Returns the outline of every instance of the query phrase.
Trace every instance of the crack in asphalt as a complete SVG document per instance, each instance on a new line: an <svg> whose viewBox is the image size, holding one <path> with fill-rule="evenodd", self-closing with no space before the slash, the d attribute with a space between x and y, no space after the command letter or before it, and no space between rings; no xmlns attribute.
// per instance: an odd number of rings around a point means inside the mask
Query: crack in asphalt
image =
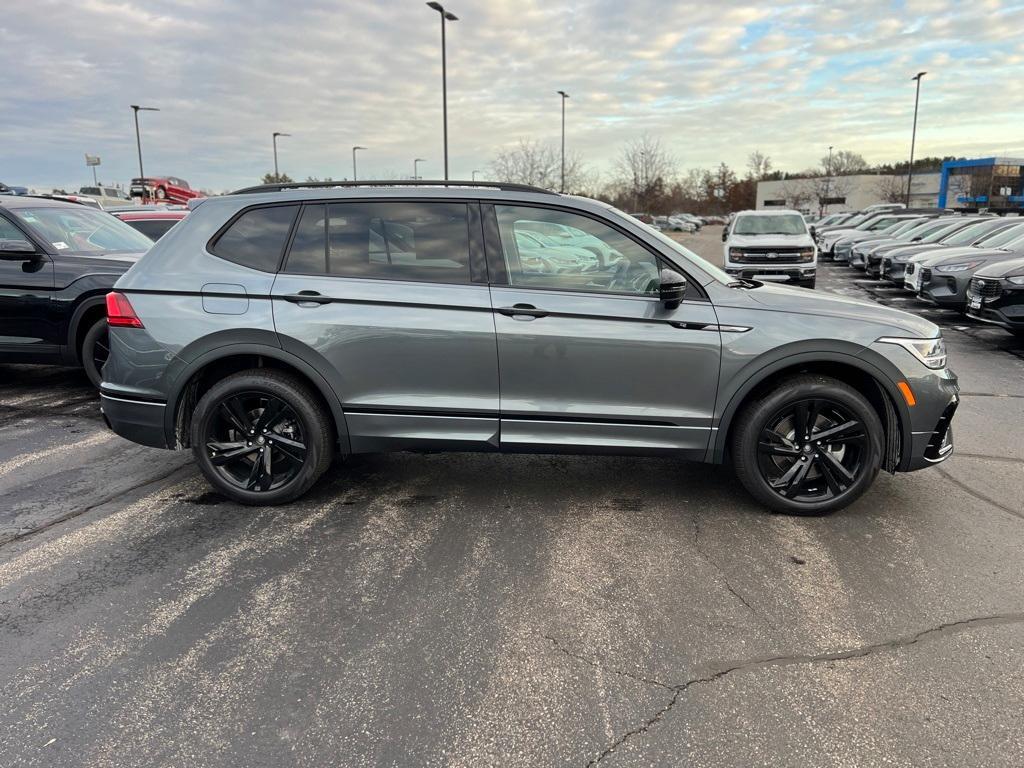
<svg viewBox="0 0 1024 768"><path fill-rule="evenodd" d="M718 572L725 587L754 617L772 630L776 629L769 619L756 610L732 585L725 571L710 554L706 552L703 546L699 521L696 517L692 517L691 521L693 525L693 542L698 555Z"/></svg>
<svg viewBox="0 0 1024 768"><path fill-rule="evenodd" d="M78 510L73 510L58 517L47 521L32 529L14 534L4 536L0 536L0 547L4 546L42 532L60 524L80 516L129 494L133 493L150 485L161 482L189 466L189 461L169 471L140 483L112 494Z"/></svg>
<svg viewBox="0 0 1024 768"><path fill-rule="evenodd" d="M679 701L683 693L694 686L713 683L735 673L761 669L852 660L911 646L928 639L967 631L979 627L989 627L1024 623L1024 612L1009 612L948 622L911 634L884 641L827 653L755 657L750 659L713 665L702 675L674 685L605 667L598 661L569 651L554 637L544 634L565 655L599 669L673 691L671 700L640 725L622 734L595 757L586 763L587 768L597 765L629 739L647 732L662 719Z"/></svg>
<svg viewBox="0 0 1024 768"><path fill-rule="evenodd" d="M1005 505L977 491L967 484L951 475L944 467L939 466L935 468L942 476L966 493L979 500L989 504L1009 514L1024 520L1024 511L1016 510Z"/></svg>

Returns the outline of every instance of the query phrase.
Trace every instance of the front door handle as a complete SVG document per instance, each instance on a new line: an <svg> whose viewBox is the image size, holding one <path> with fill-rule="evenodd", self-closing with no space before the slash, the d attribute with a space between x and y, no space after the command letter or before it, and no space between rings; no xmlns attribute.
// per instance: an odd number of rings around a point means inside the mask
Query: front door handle
<svg viewBox="0 0 1024 768"><path fill-rule="evenodd" d="M518 319L530 319L546 317L550 314L548 311L536 308L533 304L518 303L510 307L501 307L496 309L497 313Z"/></svg>
<svg viewBox="0 0 1024 768"><path fill-rule="evenodd" d="M297 294L286 295L282 297L285 301L301 305L319 305L331 303L332 299L322 295L315 291L301 291Z"/></svg>

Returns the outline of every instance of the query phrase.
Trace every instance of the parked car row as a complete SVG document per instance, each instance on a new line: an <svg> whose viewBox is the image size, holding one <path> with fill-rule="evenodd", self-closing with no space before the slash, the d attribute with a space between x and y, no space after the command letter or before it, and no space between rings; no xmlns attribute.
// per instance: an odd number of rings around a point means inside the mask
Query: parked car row
<svg viewBox="0 0 1024 768"><path fill-rule="evenodd" d="M976 319L999 325L1019 335L1024 335L1024 217L907 210L863 216L853 228L841 229L843 222L817 232L823 255L827 251L835 261L865 272L868 276L897 286L932 304L958 311Z"/></svg>
<svg viewBox="0 0 1024 768"><path fill-rule="evenodd" d="M184 209L130 207L112 214L82 203L45 196L20 195L0 197L0 325L0 361L81 366L93 384L99 386L100 372L108 354L105 296L119 277L173 225L189 213Z"/></svg>

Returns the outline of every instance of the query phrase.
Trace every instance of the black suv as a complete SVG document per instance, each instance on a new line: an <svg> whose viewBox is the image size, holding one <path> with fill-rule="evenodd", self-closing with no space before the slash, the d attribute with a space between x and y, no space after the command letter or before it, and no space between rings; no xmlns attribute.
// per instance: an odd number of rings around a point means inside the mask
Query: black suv
<svg viewBox="0 0 1024 768"><path fill-rule="evenodd" d="M0 363L37 363L82 366L94 385L99 386L100 372L108 354L105 295L124 272L153 244L151 240L110 214L70 202L30 196L0 196L0 329Z"/></svg>

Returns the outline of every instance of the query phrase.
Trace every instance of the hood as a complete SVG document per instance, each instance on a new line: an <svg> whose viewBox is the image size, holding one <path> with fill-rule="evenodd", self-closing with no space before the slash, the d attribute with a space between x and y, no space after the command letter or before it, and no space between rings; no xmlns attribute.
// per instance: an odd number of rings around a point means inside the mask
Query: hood
<svg viewBox="0 0 1024 768"><path fill-rule="evenodd" d="M759 304L774 310L832 317L840 317L855 321L887 325L900 334L931 339L939 334L938 326L919 316L878 304L874 302L769 283L750 291L751 298Z"/></svg>
<svg viewBox="0 0 1024 768"><path fill-rule="evenodd" d="M932 243L930 244L920 244L904 245L882 250L883 253L894 260L907 260L917 254L932 251L936 251L944 246Z"/></svg>
<svg viewBox="0 0 1024 768"><path fill-rule="evenodd" d="M924 263L928 266L943 265L965 262L988 262L992 261L1003 262L1015 259L1016 254L998 249L987 249L973 248L961 249L952 249L960 253L937 255Z"/></svg>
<svg viewBox="0 0 1024 768"><path fill-rule="evenodd" d="M90 261L105 262L117 264L123 264L127 268L135 264L144 254L144 252L132 253L116 252L118 253L110 253L98 254L92 253L86 254ZM70 254L73 255L85 255L83 254Z"/></svg>
<svg viewBox="0 0 1024 768"><path fill-rule="evenodd" d="M787 246L791 247L804 245L812 247L813 243L808 233L796 235L744 235L730 234L726 244L731 247L742 247L746 246L757 247Z"/></svg>
<svg viewBox="0 0 1024 768"><path fill-rule="evenodd" d="M998 277L1002 278L1015 276L1024 275L1024 257L1020 257L1018 253L1016 257L990 264L978 270L975 274L980 277Z"/></svg>

